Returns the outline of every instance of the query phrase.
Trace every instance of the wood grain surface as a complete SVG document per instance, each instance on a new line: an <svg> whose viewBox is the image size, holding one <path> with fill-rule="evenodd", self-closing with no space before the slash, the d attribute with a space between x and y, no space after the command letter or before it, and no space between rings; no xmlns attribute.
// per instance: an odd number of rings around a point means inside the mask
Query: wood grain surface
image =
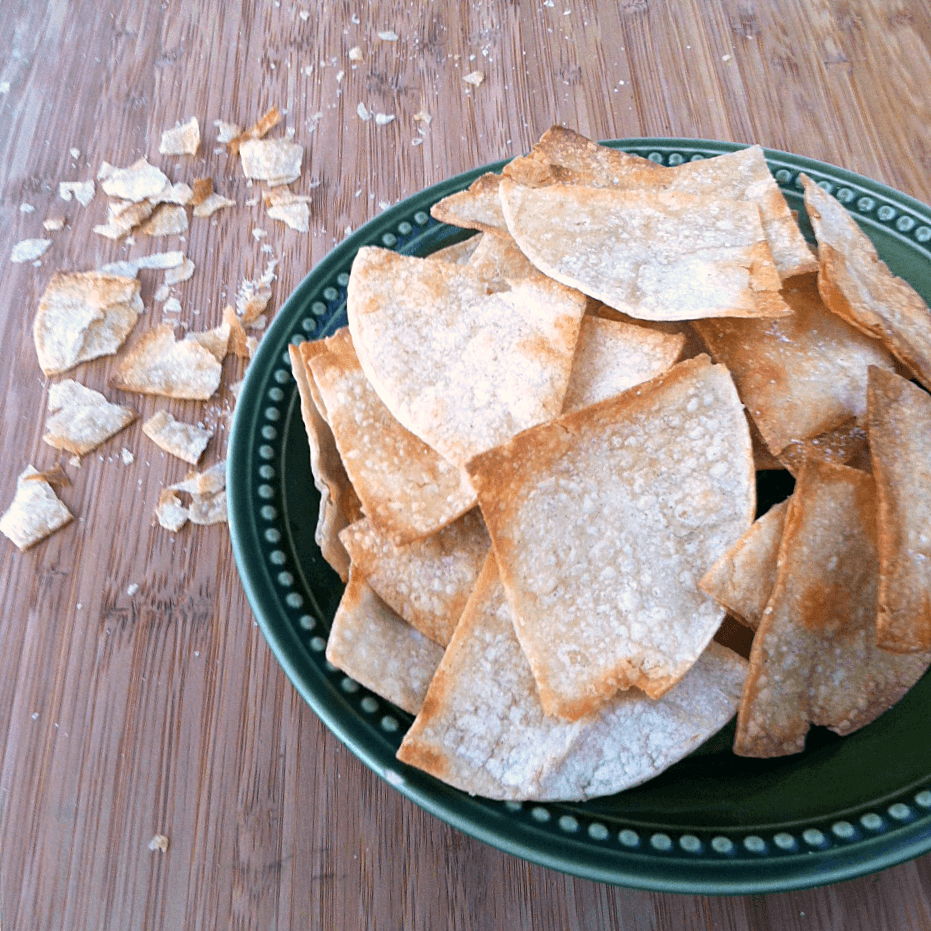
<svg viewBox="0 0 931 931"><path fill-rule="evenodd" d="M60 459L41 439L48 385L37 364L30 328L39 297L54 271L90 269L120 257L179 247L197 264L193 279L177 287L183 323L196 331L216 324L241 283L278 259L275 308L333 246L385 206L455 173L526 150L551 123L564 123L592 137L687 136L758 143L839 164L931 202L931 13L924 0L415 0L256 0L249 2L67 0L5 0L0 8L0 503L4 508L26 463L48 468ZM160 408L218 427L204 462L223 459L232 399L227 389L205 404L120 395L142 419L67 471L72 484L61 495L79 519L25 555L0 539L0 926L4 931L172 929L694 929L925 929L931 927L931 856L832 887L768 896L710 898L631 891L567 877L507 856L452 829L405 800L348 753L299 698L268 649L242 593L225 525L170 533L151 523L159 490L187 473L187 465L160 452L141 432L141 420ZM107 215L102 191L87 207L58 198L58 182L93 178L104 160L122 167L145 155L178 182L208 175L238 206L192 223L186 236L115 244L91 232ZM216 145L215 119L248 124L273 104L285 113L284 125L305 148L304 174L291 188L310 197L311 231L303 235L270 218L225 147ZM159 156L160 132L191 115L199 119L205 140L197 157ZM53 242L38 266L8 262L14 242L46 236ZM171 318L152 298L160 275L141 272L146 327ZM115 366L108 358L79 368L82 382L102 390ZM358 118L358 103L396 118L385 126ZM225 385L241 377L241 362L225 362ZM169 837L167 852L147 849L155 833ZM41 223L60 215L65 228L46 234ZM486 77L477 88L462 79L477 69Z"/></svg>

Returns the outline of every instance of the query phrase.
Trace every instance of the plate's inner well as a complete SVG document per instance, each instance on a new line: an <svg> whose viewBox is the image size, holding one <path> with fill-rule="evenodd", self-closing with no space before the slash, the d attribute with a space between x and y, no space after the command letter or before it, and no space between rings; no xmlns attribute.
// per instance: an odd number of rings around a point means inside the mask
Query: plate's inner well
<svg viewBox="0 0 931 931"><path fill-rule="evenodd" d="M231 528L240 572L261 626L292 681L329 727L364 761L417 803L471 834L532 860L596 879L677 891L747 891L815 884L879 868L931 848L931 744L928 740L927 709L931 707L931 676L926 676L902 701L873 724L845 738L813 727L803 755L770 760L743 759L731 753L734 722L693 754L643 786L582 804L513 804L471 798L393 760L410 717L330 666L324 658L326 637L343 589L339 578L324 561L313 539L319 500L310 475L308 448L286 345L327 335L345 323L346 286L353 255L361 245L375 244L422 256L471 234L436 222L428 216L431 203L469 184L483 168L446 182L385 212L332 252L292 295L261 344L238 404L230 452ZM856 215L891 269L931 302L931 212L903 195L836 168L781 153L766 152L771 170L810 239L798 177L801 170L823 184ZM654 140L617 146L667 164L737 149L729 144ZM760 511L791 493L791 480L782 473L757 473Z"/></svg>

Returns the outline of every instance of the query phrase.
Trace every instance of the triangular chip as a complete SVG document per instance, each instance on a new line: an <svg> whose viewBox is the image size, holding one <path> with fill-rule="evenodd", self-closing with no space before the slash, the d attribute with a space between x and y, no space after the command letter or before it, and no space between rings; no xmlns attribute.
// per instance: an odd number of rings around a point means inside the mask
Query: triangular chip
<svg viewBox="0 0 931 931"><path fill-rule="evenodd" d="M329 662L366 687L411 714L417 713L432 677L443 655L443 648L429 639L399 618L371 589L360 577L352 573L333 621L327 644L326 657Z"/></svg>
<svg viewBox="0 0 931 931"><path fill-rule="evenodd" d="M572 723L543 714L531 671L514 632L513 619L492 558L488 560L451 643L435 675L419 713L398 751L398 758L470 794L508 800L579 800L612 794L651 778L699 746L734 715L746 669L745 660L712 643L682 682L656 702L635 691L616 696L596 712Z"/></svg>
<svg viewBox="0 0 931 931"><path fill-rule="evenodd" d="M794 279L782 293L794 316L775 320L704 320L693 322L715 359L730 369L742 399L771 452L778 455L792 442L811 439L834 429L853 418L862 424L866 409L866 386L870 364L891 370L894 364L889 353L881 346L829 312L821 299L813 275Z"/></svg>
<svg viewBox="0 0 931 931"><path fill-rule="evenodd" d="M826 726L843 736L869 723L894 704L920 678L931 661L931 654L895 655L876 646L876 620L879 565L876 548L875 483L871 475L840 465L810 459L803 468L790 502L778 558L777 580L752 645L750 668L739 713L734 752L743 756L770 757L802 752L810 724Z"/></svg>
<svg viewBox="0 0 931 931"><path fill-rule="evenodd" d="M498 198L498 188L501 176L492 173L483 174L464 191L457 192L442 199L431 208L431 215L439 221L463 228L479 230L483 232L506 231L506 227Z"/></svg>
<svg viewBox="0 0 931 931"><path fill-rule="evenodd" d="M638 319L675 320L721 317L781 316L790 313L777 298L780 283L763 230L758 207L752 202L691 195L673 191L626 191L569 185L527 189L505 178L498 189L509 232L534 265L547 275Z"/></svg>
<svg viewBox="0 0 931 931"><path fill-rule="evenodd" d="M21 550L26 550L72 521L73 516L65 505L58 498L50 484L40 477L40 473L31 464L18 476L16 493L9 507L0 518L0 532L6 536Z"/></svg>
<svg viewBox="0 0 931 931"><path fill-rule="evenodd" d="M783 532L789 501L785 500L774 506L755 522L747 532L725 553L720 557L698 583L699 588L711 596L731 614L755 631L758 627L776 581L778 551Z"/></svg>
<svg viewBox="0 0 931 931"><path fill-rule="evenodd" d="M327 423L309 365L311 355L326 348L322 342L306 341L297 346L289 345L291 365L301 400L301 411L309 446L311 471L314 483L320 495L320 501L314 539L328 564L338 573L344 583L348 578L350 559L337 535L361 512L361 507L339 455L332 432Z"/></svg>
<svg viewBox="0 0 931 931"><path fill-rule="evenodd" d="M467 264L482 239L482 235L478 234L464 240L452 244L432 253L427 257L432 260L445 261L457 264Z"/></svg>
<svg viewBox="0 0 931 931"><path fill-rule="evenodd" d="M368 517L386 534L400 544L433 534L475 506L475 494L462 470L449 462L407 430L391 415L366 378L356 356L348 329L344 328L324 342L324 349L309 358L310 369L322 399L328 422L347 473Z"/></svg>
<svg viewBox="0 0 931 931"><path fill-rule="evenodd" d="M135 278L86 273L60 273L53 276L41 298L33 327L34 339L40 366L46 375L57 375L82 362L116 352L134 327L143 308L139 283Z"/></svg>
<svg viewBox="0 0 931 931"><path fill-rule="evenodd" d="M214 432L201 427L196 424L191 424L177 420L168 411L162 410L157 412L143 424L142 431L163 450L193 465L198 463L210 439Z"/></svg>
<svg viewBox="0 0 931 931"><path fill-rule="evenodd" d="M494 447L520 431L555 416L561 410L584 304L582 296L540 276L521 280L511 290L488 293L487 282L469 267L403 256L386 249L364 247L356 254L348 287L348 323L363 371L390 411L409 430L453 462L461 465L478 452Z"/></svg>
<svg viewBox="0 0 931 931"><path fill-rule="evenodd" d="M573 719L590 712L618 690L636 686L657 698L685 675L712 638L725 612L695 587L699 577L750 527L755 505L755 487L750 438L743 410L727 370L700 356L674 366L668 373L618 396L527 431L505 445L477 457L468 464L512 608L518 636L531 665L546 713Z"/></svg>
<svg viewBox="0 0 931 931"><path fill-rule="evenodd" d="M442 646L447 645L468 599L490 547L490 541L479 511L473 509L434 535L400 547L379 532L368 519L357 521L341 532L340 538L350 557L355 572L364 578L377 594L408 623Z"/></svg>
<svg viewBox="0 0 931 931"><path fill-rule="evenodd" d="M50 445L80 456L96 448L106 440L122 430L136 419L137 414L130 409L108 402L104 395L69 379L50 385L48 403L49 415L46 421L46 432L42 439Z"/></svg>
<svg viewBox="0 0 931 931"><path fill-rule="evenodd" d="M846 209L821 187L802 174L805 193L805 204L818 241L820 268L818 285L827 306L835 313L865 333L880 340L926 388L931 389L931 310L919 294L904 280L895 276L881 260L873 244Z"/></svg>
<svg viewBox="0 0 931 931"><path fill-rule="evenodd" d="M219 388L222 366L213 353L193 339L175 340L171 324L164 324L144 334L126 354L111 381L111 385L122 390L182 399L208 399Z"/></svg>
<svg viewBox="0 0 931 931"><path fill-rule="evenodd" d="M633 324L587 315L582 321L563 409L568 412L608 398L663 373L678 359L686 340L685 335L664 333Z"/></svg>
<svg viewBox="0 0 931 931"><path fill-rule="evenodd" d="M931 396L899 375L871 368L868 401L869 444L878 497L878 536L879 572L877 638L881 647L899 652L931 651Z"/></svg>

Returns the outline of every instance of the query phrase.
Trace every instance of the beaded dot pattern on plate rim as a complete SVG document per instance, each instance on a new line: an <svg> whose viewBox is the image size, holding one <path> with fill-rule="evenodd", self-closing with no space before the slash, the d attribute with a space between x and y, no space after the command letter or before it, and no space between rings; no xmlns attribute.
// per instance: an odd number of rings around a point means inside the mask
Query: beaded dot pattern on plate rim
<svg viewBox="0 0 931 931"><path fill-rule="evenodd" d="M559 836L584 840L591 844L660 857L739 859L770 858L833 850L894 831L919 819L931 819L931 782L896 799L837 820L829 819L790 830L748 833L737 831L687 831L676 834L615 823L615 819L590 815L576 805L528 802L486 803L503 806L510 816ZM282 507L279 462L282 452L282 422L294 413L296 390L286 349L267 378L256 462L258 511L265 528L262 532L263 552L285 611L312 658L361 717L396 748L412 717L357 683L326 661L324 656L329 619L324 619L297 577L279 527ZM881 201L875 194L852 183L821 177L814 170L808 174L867 225L872 223L891 228L926 253L931 242L931 224L901 205ZM349 268L338 271L329 283L312 296L308 313L299 319L288 341L295 344L329 335L346 322L345 310ZM369 244L417 255L430 234L441 225L420 209ZM688 152L622 147L662 165L673 166L721 154L719 149ZM770 168L783 193L798 195L802 188L798 170L770 157ZM402 773L387 768L382 774L392 785L404 786Z"/></svg>

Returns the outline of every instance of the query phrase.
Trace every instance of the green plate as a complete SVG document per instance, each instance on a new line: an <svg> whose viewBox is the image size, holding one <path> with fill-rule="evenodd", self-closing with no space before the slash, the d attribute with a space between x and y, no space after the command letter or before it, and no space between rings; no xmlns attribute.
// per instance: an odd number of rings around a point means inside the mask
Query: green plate
<svg viewBox="0 0 931 931"><path fill-rule="evenodd" d="M396 761L395 752L411 718L330 666L324 656L326 637L343 588L314 543L318 498L309 475L308 449L288 357L288 344L326 336L345 323L346 286L353 257L362 245L385 246L406 254L425 255L470 234L434 221L428 211L438 199L468 186L481 172L500 169L504 162L452 178L387 210L339 245L310 273L280 310L248 371L235 414L228 457L230 524L236 560L251 605L271 648L292 682L323 721L361 760L409 799L457 828L504 851L545 866L593 880L661 891L730 894L775 891L829 883L881 869L931 850L931 676L926 676L897 706L873 724L844 739L814 728L804 754L779 760L743 760L730 753L733 723L692 755L649 783L618 795L581 804L500 803L468 796ZM845 203L872 239L889 266L931 301L931 209L899 192L836 167L781 152L766 151L767 162L792 208L804 215L798 174L804 171ZM607 143L669 166L738 149L727 143L681 139L633 139ZM760 500L784 498L785 490L761 485Z"/></svg>

